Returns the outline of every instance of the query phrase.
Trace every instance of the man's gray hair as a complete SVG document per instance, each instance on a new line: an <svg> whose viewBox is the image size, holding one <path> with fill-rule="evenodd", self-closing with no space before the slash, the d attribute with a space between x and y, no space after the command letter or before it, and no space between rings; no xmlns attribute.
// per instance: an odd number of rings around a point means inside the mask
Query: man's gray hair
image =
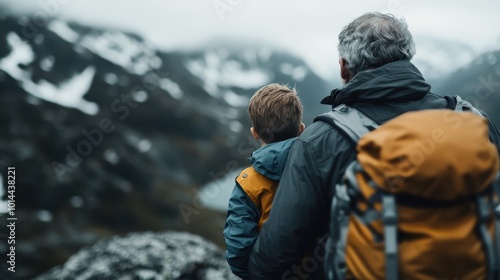
<svg viewBox="0 0 500 280"><path fill-rule="evenodd" d="M364 70L376 68L391 62L403 59L411 59L416 52L416 50L413 38L404 19L398 19L394 15L375 12L373 13L367 13L354 20L345 27L339 35L339 43L338 48L339 56L347 62L346 66L353 76L359 72Z"/></svg>

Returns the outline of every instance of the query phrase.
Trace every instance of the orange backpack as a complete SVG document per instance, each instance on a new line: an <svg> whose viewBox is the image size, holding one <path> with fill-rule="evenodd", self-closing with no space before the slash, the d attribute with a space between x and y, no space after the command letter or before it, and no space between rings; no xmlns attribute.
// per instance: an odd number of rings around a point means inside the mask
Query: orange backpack
<svg viewBox="0 0 500 280"><path fill-rule="evenodd" d="M457 97L457 109L453 110L426 110L407 113L397 117L380 126L358 110L342 105L317 118L335 126L357 143L357 158L346 170L343 184L336 185L336 194L332 204L330 230L325 267L329 279L391 279L417 280L446 279L481 279L500 280L500 191L499 160L497 148L490 142L487 122L473 106Z"/></svg>

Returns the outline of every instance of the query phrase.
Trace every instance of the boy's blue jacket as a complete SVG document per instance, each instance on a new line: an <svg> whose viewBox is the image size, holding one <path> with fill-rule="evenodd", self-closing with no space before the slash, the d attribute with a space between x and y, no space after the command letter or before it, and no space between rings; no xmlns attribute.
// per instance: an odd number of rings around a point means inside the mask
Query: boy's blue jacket
<svg viewBox="0 0 500 280"><path fill-rule="evenodd" d="M267 218L271 208L272 201L285 166L289 151L296 138L292 138L284 141L268 144L255 151L249 159L252 165L244 170L237 176L235 185L229 201L228 212L225 226L223 234L225 239L226 247L226 258L233 273L242 278L248 278L248 263L250 254L253 246L259 234L260 229Z"/></svg>

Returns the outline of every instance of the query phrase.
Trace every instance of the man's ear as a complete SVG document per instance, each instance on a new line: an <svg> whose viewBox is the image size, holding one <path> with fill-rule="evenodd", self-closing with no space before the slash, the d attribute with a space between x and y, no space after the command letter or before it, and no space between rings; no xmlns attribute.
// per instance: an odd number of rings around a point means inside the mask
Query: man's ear
<svg viewBox="0 0 500 280"><path fill-rule="evenodd" d="M303 123L301 123L299 128L298 135L299 135L303 132L305 128L305 124Z"/></svg>
<svg viewBox="0 0 500 280"><path fill-rule="evenodd" d="M259 140L260 138L260 137L254 128L255 127L251 127L250 130L251 133L254 139Z"/></svg>
<svg viewBox="0 0 500 280"><path fill-rule="evenodd" d="M352 74L348 68L347 67L347 62L344 58L340 58L339 61L341 78L347 83L352 79Z"/></svg>

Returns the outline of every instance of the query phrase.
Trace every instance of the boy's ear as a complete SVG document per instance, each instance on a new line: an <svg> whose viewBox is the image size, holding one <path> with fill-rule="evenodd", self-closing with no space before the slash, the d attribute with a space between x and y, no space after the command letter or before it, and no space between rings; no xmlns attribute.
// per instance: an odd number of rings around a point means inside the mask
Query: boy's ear
<svg viewBox="0 0 500 280"><path fill-rule="evenodd" d="M305 128L305 124L303 123L301 123L299 129L298 133L299 135L303 132Z"/></svg>
<svg viewBox="0 0 500 280"><path fill-rule="evenodd" d="M255 127L251 127L250 130L251 133L254 139L259 140L260 138L260 137L254 128Z"/></svg>

